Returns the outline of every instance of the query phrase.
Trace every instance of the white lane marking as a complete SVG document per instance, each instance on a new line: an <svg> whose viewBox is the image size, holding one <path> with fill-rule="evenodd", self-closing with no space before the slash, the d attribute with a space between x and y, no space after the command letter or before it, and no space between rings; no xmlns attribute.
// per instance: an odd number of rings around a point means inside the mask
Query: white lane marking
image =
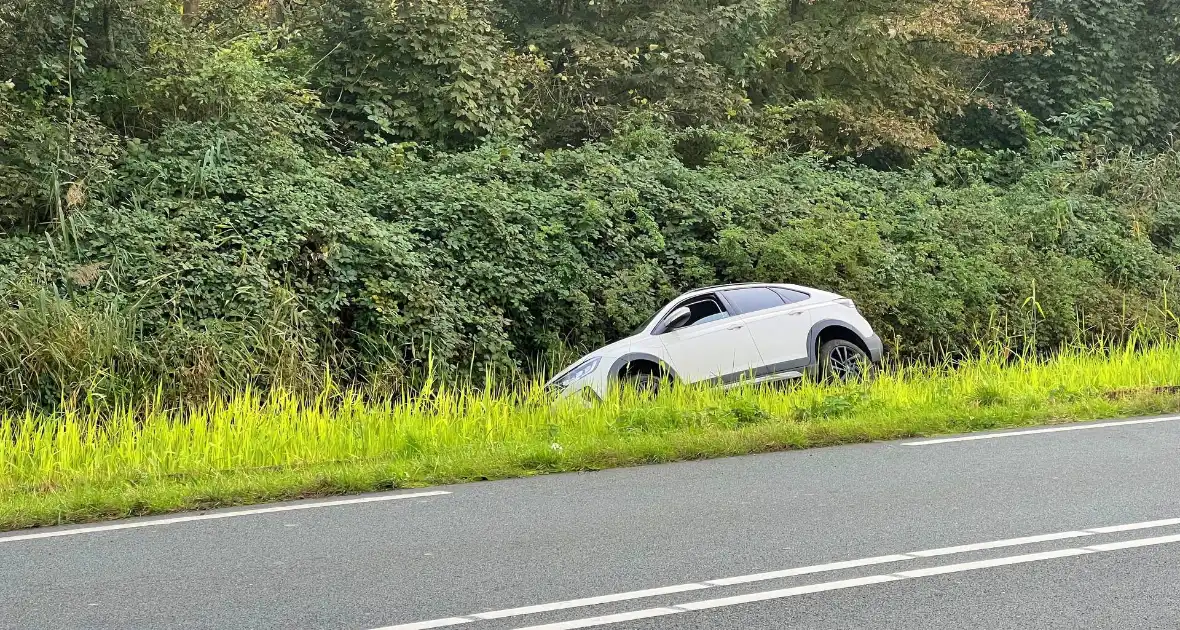
<svg viewBox="0 0 1180 630"><path fill-rule="evenodd" d="M748 594L723 598L693 602L677 605L673 608L683 611L696 611L795 596L893 581L903 579L892 575L876 575L867 577L809 585Z"/></svg>
<svg viewBox="0 0 1180 630"><path fill-rule="evenodd" d="M0 543L50 538L111 531L151 527L189 522L221 519L252 515L304 510L320 508L446 495L452 494L443 490L405 494L358 498L260 508L140 521L41 532L4 537L0 537Z"/></svg>
<svg viewBox="0 0 1180 630"><path fill-rule="evenodd" d="M672 608L653 608L643 610L563 622L532 626L520 630L566 630L619 623L679 613L685 611Z"/></svg>
<svg viewBox="0 0 1180 630"><path fill-rule="evenodd" d="M735 585L886 563L901 562L913 559L961 553L1101 534L1180 525L1180 518L1175 518L1120 525L1078 530L935 549L801 567L788 569L643 590L486 612L460 617L454 617L438 621L450 621L446 625L461 623L458 619L469 621L497 619L620 601L624 601L680 592ZM405 624L380 628L375 630L415 630L440 626ZM428 624L433 622L427 621L419 623Z"/></svg>
<svg viewBox="0 0 1180 630"><path fill-rule="evenodd" d="M1180 525L1180 518L1168 519L1137 523L1088 529L1086 531L1098 534L1113 533L1123 532L1142 529L1156 528L1174 525Z"/></svg>
<svg viewBox="0 0 1180 630"><path fill-rule="evenodd" d="M1088 536L1093 535L1096 530L1086 530L1084 531L1071 531L988 542L912 552L908 555L919 557L930 557L1006 547L1023 545L1056 540Z"/></svg>
<svg viewBox="0 0 1180 630"><path fill-rule="evenodd" d="M935 439L903 443L902 446L921 446L970 441L994 439L1038 434L1106 428L1134 425L1159 423L1180 420L1180 416L1170 416L1166 417L1123 421L1108 422L1038 429L973 435L959 437Z"/></svg>
<svg viewBox="0 0 1180 630"><path fill-rule="evenodd" d="M467 623L474 621L473 619L460 617L453 617L421 622L380 628L374 630L428 630L433 628L437 628L457 625Z"/></svg>
<svg viewBox="0 0 1180 630"><path fill-rule="evenodd" d="M1098 552L1110 551L1171 543L1180 542L1180 535L1172 535L1152 538L1117 542L1090 546L1085 549Z"/></svg>
<svg viewBox="0 0 1180 630"><path fill-rule="evenodd" d="M691 583L666 587L649 589L552 603L486 612L469 616L473 619L487 620L545 612L577 607L589 606L677 593L695 590L708 589L709 585L698 583Z"/></svg>
<svg viewBox="0 0 1180 630"><path fill-rule="evenodd" d="M1106 551L1180 542L1180 535L1176 535L1101 545L1014 556L907 571L761 592L717 599L692 602L631 613L640 616L627 618L628 613L570 621L518 630L562 630L607 625L638 618L711 609L868 585L892 582L1004 566L1086 555Z"/></svg>
<svg viewBox="0 0 1180 630"><path fill-rule="evenodd" d="M711 586L728 586L759 581L763 581L822 572L835 571L850 568L902 561L911 559L916 554L897 554L863 559L802 567L770 572L712 580L702 583Z"/></svg>
<svg viewBox="0 0 1180 630"><path fill-rule="evenodd" d="M1086 549L1076 548L1037 553L941 566L899 572L894 575L902 578L913 578L924 577L1016 564L1094 553Z"/></svg>

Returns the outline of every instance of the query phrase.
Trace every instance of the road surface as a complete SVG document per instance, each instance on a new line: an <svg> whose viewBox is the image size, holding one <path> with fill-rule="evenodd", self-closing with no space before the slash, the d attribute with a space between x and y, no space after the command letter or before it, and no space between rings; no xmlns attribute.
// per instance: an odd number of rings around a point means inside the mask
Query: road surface
<svg viewBox="0 0 1180 630"><path fill-rule="evenodd" d="M414 491L0 534L0 627L18 629L229 628L366 630L459 627L469 630L542 629L827 628L1180 628L1180 419L1158 418L1140 422L1072 425L1066 430L986 434L988 439L894 442L455 486Z"/></svg>

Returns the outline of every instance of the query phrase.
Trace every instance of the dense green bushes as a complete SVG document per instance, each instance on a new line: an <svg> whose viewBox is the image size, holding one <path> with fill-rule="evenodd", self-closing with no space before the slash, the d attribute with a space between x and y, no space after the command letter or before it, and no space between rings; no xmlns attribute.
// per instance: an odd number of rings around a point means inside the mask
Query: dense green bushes
<svg viewBox="0 0 1180 630"><path fill-rule="evenodd" d="M1172 0L1063 2L1010 0L866 2L658 1L574 3L527 0L375 0L240 3L214 0L156 0L0 0L0 290L10 307L0 312L0 399L11 405L52 404L62 396L195 398L254 385L322 385L323 380L395 390L432 365L446 374L526 369L623 335L683 288L739 280L784 280L832 288L855 297L900 357L969 352L973 339L998 336L1047 349L1078 336L1121 336L1140 323L1170 323L1164 298L1177 275L1180 211L1177 152L1167 149L1177 112L1171 90L1180 43Z"/></svg>
<svg viewBox="0 0 1180 630"><path fill-rule="evenodd" d="M157 140L133 144L113 175L122 185L68 203L59 229L0 239L0 271L10 307L0 318L0 388L12 403L54 400L63 390L110 396L163 386L166 396L195 395L252 384L319 382L328 368L336 381L391 387L431 360L448 368L519 367L536 357L621 337L679 291L705 284L751 280L788 281L834 289L853 296L900 356L965 350L980 336L1006 334L1049 348L1080 335L1123 336L1138 323L1168 323L1159 301L1177 278L1180 219L1180 156L1118 157L1084 169L1043 138L1027 153L936 152L902 173L762 151L741 134L637 128L607 143L537 154L512 145L490 146L467 153L437 154L407 146L371 147L348 157L309 148L281 133L252 137L232 128L177 124Z"/></svg>

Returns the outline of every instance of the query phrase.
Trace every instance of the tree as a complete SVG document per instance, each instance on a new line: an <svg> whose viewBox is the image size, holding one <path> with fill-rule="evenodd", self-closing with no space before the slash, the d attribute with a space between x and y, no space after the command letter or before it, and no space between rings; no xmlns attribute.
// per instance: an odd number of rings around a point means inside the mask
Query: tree
<svg viewBox="0 0 1180 630"><path fill-rule="evenodd" d="M713 0L633 1L625 0L507 0L499 21L519 48L533 51L544 63L544 71L530 85L528 105L543 146L573 145L610 134L630 113L641 112L678 126L697 126L721 123L739 116L749 107L738 77L744 56L764 28L768 7L759 0L724 2Z"/></svg>
<svg viewBox="0 0 1180 630"><path fill-rule="evenodd" d="M754 0L637 0L510 0L500 20L518 46L533 46L548 62L548 73L532 87L539 132L549 145L605 135L630 111L646 110L679 126L707 125L753 116L770 138L853 153L887 145L911 150L936 145L936 123L972 100L973 84L966 83L964 67L984 58L1037 47L1041 31L1022 0L791 0L779 3Z"/></svg>
<svg viewBox="0 0 1180 630"><path fill-rule="evenodd" d="M785 137L818 148L849 152L885 147L913 150L937 145L936 125L976 99L970 69L981 60L1014 51L1031 51L1040 45L1041 25L1032 19L1023 0L850 0L792 0L786 9L775 15L767 36L757 50L749 79L753 101L768 105L766 124Z"/></svg>
<svg viewBox="0 0 1180 630"><path fill-rule="evenodd" d="M478 0L346 0L342 2L324 1L307 17L306 26L320 29L309 47L320 60L314 74L330 116L355 138L432 142L446 148L460 148L483 136L516 132L524 123L519 106L522 75L529 68L526 60L507 49L502 34L493 27L488 8Z"/></svg>
<svg viewBox="0 0 1180 630"><path fill-rule="evenodd" d="M1015 101L1042 120L1080 120L1102 102L1113 104L1106 116L1087 117L1095 128L1105 128L1111 142L1136 147L1165 144L1180 120L1180 67L1166 62L1180 51L1180 3L1176 0L1036 0L1035 12L1053 26L1048 53L1035 55L1019 54L997 60L993 69L995 89Z"/></svg>

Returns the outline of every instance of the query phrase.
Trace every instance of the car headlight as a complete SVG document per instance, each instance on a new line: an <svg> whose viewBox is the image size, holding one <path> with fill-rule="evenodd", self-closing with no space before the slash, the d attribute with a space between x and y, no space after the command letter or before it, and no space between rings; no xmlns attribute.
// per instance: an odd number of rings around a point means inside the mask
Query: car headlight
<svg viewBox="0 0 1180 630"><path fill-rule="evenodd" d="M563 387L569 383L579 380L593 373L597 368L601 359L598 357L594 357L576 365L553 381L553 385L559 387Z"/></svg>

